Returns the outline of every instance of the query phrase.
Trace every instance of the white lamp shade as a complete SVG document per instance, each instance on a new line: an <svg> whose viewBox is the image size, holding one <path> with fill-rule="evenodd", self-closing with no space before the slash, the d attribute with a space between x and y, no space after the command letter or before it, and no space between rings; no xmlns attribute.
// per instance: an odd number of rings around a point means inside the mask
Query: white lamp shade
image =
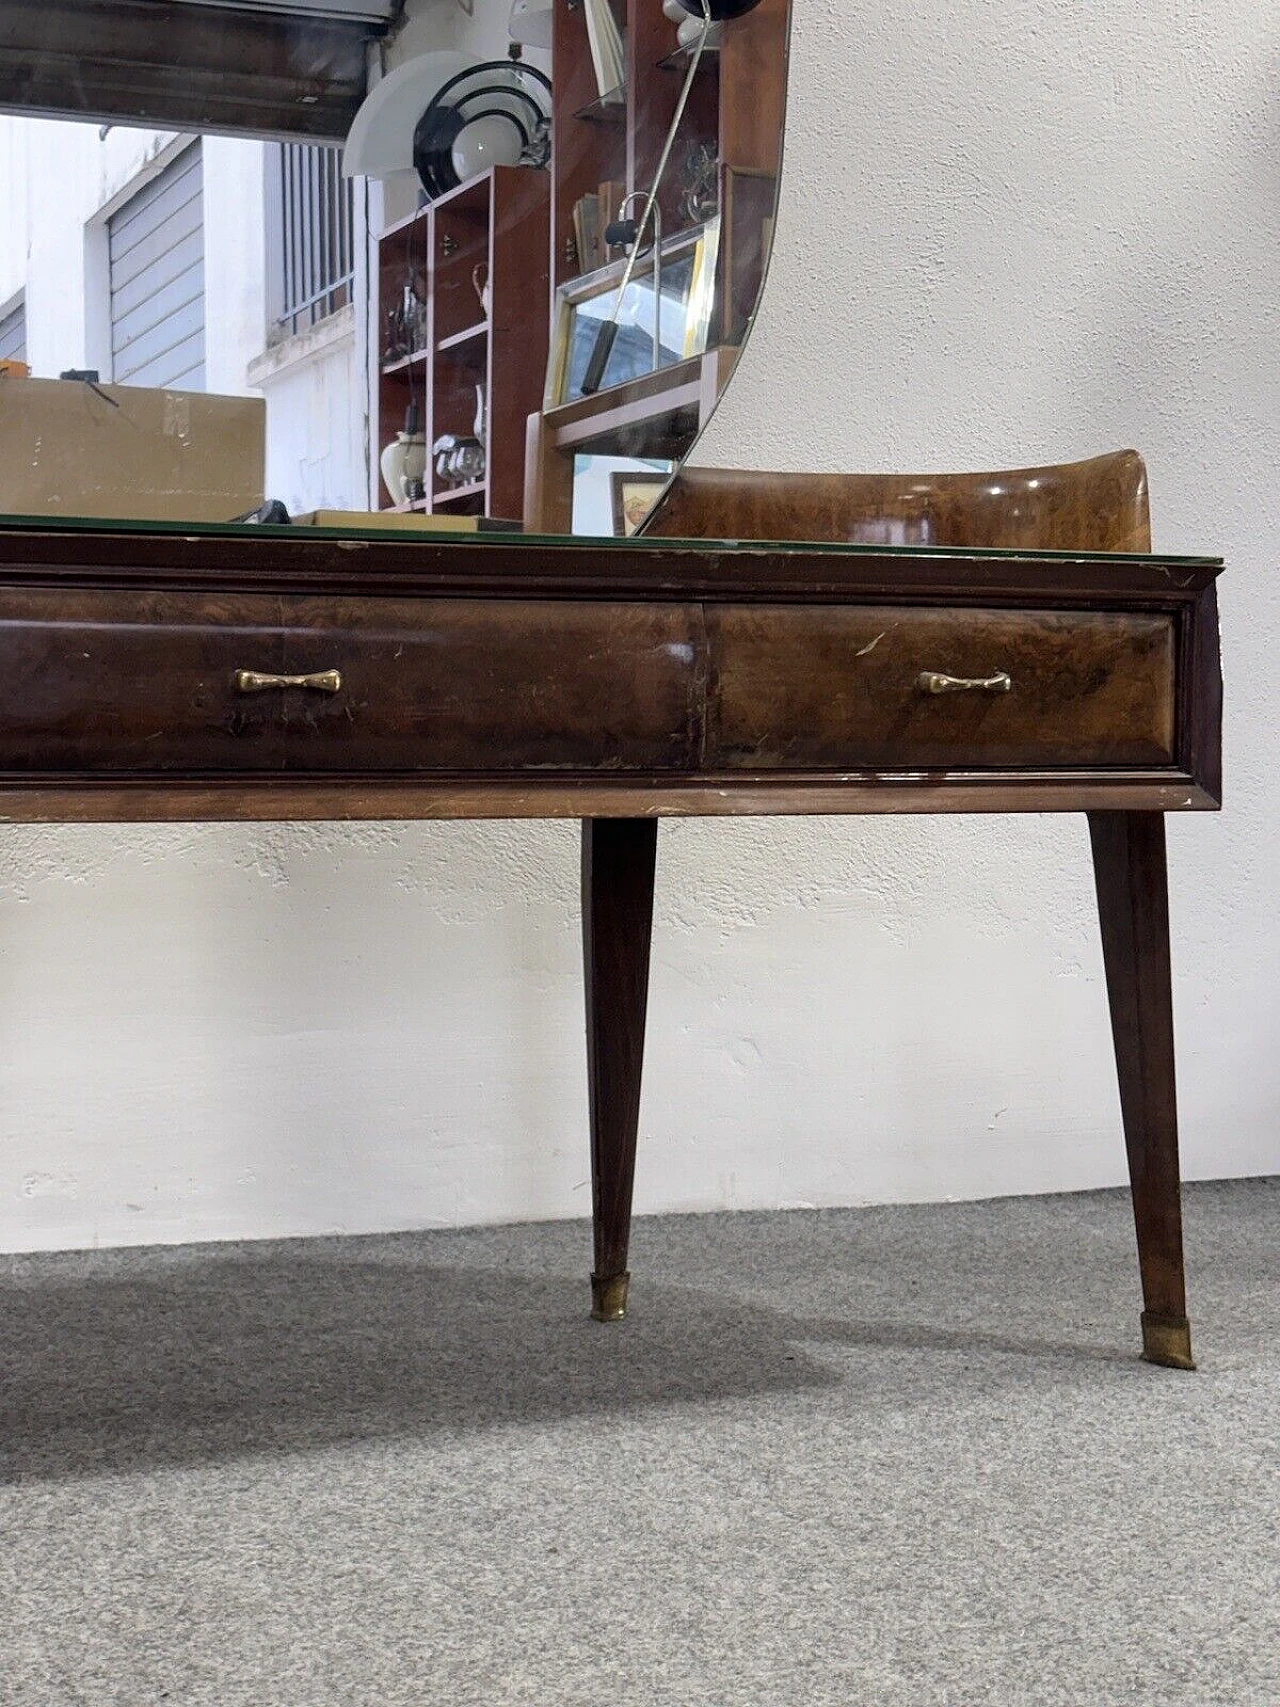
<svg viewBox="0 0 1280 1707"><path fill-rule="evenodd" d="M524 145L522 136L513 119L498 113L492 113L466 124L453 142L451 153L454 168L461 180L466 180L495 165L515 166L519 164Z"/></svg>
<svg viewBox="0 0 1280 1707"><path fill-rule="evenodd" d="M416 56L395 68L372 89L356 113L343 151L343 175L381 178L414 168L413 150L415 126L437 92L454 76L483 62L474 56L454 51L440 50Z"/></svg>

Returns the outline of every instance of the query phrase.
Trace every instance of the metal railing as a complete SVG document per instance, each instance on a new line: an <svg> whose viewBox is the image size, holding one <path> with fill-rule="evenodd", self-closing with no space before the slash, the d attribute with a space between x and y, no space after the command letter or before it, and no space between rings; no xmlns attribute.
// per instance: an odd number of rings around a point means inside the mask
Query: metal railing
<svg viewBox="0 0 1280 1707"><path fill-rule="evenodd" d="M276 286L275 337L303 332L351 302L354 267L353 185L341 176L339 148L287 143L278 145Z"/></svg>

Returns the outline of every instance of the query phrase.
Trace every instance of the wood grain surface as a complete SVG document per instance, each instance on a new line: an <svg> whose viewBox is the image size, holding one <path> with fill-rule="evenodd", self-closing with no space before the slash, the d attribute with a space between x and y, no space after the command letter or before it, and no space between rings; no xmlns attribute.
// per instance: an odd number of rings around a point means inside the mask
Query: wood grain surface
<svg viewBox="0 0 1280 1707"><path fill-rule="evenodd" d="M698 610L680 603L635 605L559 601L311 600L249 595L0 589L0 770L11 772L358 772L691 769L700 745L705 644ZM235 685L238 670L295 675L338 670L342 688L333 694L292 687L245 695Z"/></svg>
<svg viewBox="0 0 1280 1707"><path fill-rule="evenodd" d="M1000 553L947 548L902 552L768 545L312 538L302 529L183 532L63 525L0 528L0 816L10 821L711 815L775 813L1207 809L1220 800L1220 706L1214 559ZM333 696L293 687L250 696L234 691L237 670L303 674L337 669L343 689ZM920 671L981 676L1002 667L1014 676L1011 694L920 695Z"/></svg>
<svg viewBox="0 0 1280 1707"><path fill-rule="evenodd" d="M1171 765L1174 757L1175 626L1170 617L1109 613L925 610L908 607L717 607L708 614L712 675L708 746L709 767L844 769L853 766ZM964 679L987 679L1004 672L1013 684L1008 692L973 690L934 694L921 690L920 676L933 672Z"/></svg>
<svg viewBox="0 0 1280 1707"><path fill-rule="evenodd" d="M650 537L803 540L887 545L1089 550L1135 553L1150 551L1151 541L1146 469L1138 453L1127 449L1069 464L980 473L912 474L765 473L742 470L682 469L643 530Z"/></svg>

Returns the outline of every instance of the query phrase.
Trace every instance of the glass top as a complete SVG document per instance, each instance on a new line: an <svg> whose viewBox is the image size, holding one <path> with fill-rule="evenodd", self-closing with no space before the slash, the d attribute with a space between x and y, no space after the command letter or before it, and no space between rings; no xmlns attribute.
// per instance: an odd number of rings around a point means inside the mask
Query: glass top
<svg viewBox="0 0 1280 1707"><path fill-rule="evenodd" d="M930 545L888 545L835 541L646 537L566 536L500 531L401 530L384 526L346 527L244 523L210 523L33 516L0 513L0 532L82 533L245 540L270 539L299 542L339 540L406 548L447 545L451 548L499 548L515 552L553 548L587 551L657 552L695 550L708 553L809 552L834 555L913 560L962 557L981 560L1028 559L1050 562L1115 561L1198 567L1221 566L1220 557L1164 553L1114 553L1082 550Z"/></svg>

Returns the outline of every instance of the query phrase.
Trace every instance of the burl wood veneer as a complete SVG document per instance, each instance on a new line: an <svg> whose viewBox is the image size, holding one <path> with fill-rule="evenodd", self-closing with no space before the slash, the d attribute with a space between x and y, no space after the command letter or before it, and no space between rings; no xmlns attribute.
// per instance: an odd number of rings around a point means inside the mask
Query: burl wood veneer
<svg viewBox="0 0 1280 1707"><path fill-rule="evenodd" d="M1171 616L1066 612L921 610L904 606L790 608L771 605L715 608L708 615L714 684L708 751L713 763L749 768L850 769L1172 764L1175 750L1175 626ZM991 682L988 688L953 688L940 674L964 682Z"/></svg>
<svg viewBox="0 0 1280 1707"><path fill-rule="evenodd" d="M1144 553L1152 548L1146 468L1137 452L1125 450L1069 464L981 473L937 474L786 474L683 468L644 527L646 535L685 538L806 540L869 544Z"/></svg>
<svg viewBox="0 0 1280 1707"><path fill-rule="evenodd" d="M703 716L703 684L696 666L703 625L698 607L676 602L638 605L608 601L363 598L26 589L0 591L0 771L28 773L359 773L691 770ZM245 674L333 678L332 685L242 688Z"/></svg>

